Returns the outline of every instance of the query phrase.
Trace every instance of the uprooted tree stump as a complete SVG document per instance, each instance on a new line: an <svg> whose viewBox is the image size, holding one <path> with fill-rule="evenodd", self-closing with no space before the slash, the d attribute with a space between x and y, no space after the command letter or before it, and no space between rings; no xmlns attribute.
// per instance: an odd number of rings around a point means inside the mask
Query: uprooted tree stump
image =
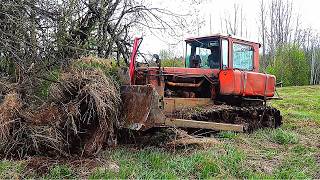
<svg viewBox="0 0 320 180"><path fill-rule="evenodd" d="M60 103L63 108L68 120L62 124L70 133L65 134L69 140L72 147L79 147L74 149L70 147L70 151L76 152L80 150L86 155L92 155L99 151L103 146L105 141L109 145L115 145L115 127L119 127L120 124L119 119L119 113L121 102L119 89L117 89L113 81L105 76L102 71L96 70L80 70L74 69L69 72L62 74L60 82L53 85L50 90L50 96L53 102L58 104Z"/></svg>
<svg viewBox="0 0 320 180"><path fill-rule="evenodd" d="M81 69L73 68L61 75L59 82L52 84L49 92L50 96L48 102L36 109L22 108L22 101L16 93L7 94L4 100L0 106L0 116L1 120L0 133L0 153L11 156L21 156L33 154L56 155L67 156L71 154L77 154L85 156L95 155L106 145L112 146L116 144L115 128L120 126L119 117L120 106L121 104L120 93L114 82L101 71L96 69Z"/></svg>

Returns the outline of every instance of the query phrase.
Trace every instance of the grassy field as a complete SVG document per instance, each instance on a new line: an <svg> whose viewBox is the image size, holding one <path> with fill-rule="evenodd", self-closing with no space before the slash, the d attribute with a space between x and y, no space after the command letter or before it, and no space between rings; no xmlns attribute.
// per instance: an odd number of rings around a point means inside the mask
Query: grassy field
<svg viewBox="0 0 320 180"><path fill-rule="evenodd" d="M115 163L120 168L96 168L84 176L80 174L78 169L72 168L66 165L60 165L52 166L47 174L43 175L44 178L68 178L87 177L92 179L101 178L135 178L152 179L157 178L165 179L188 178L244 178L257 179L263 178L267 179L274 178L296 178L300 179L311 178L320 178L320 86L307 86L303 87L288 87L277 89L280 95L284 100L272 102L273 106L281 110L284 120L282 127L277 129L266 129L257 131L251 134L238 134L230 132L218 133L217 137L221 144L205 149L185 149L173 151L169 151L158 148L146 148L139 150L133 148L121 147L112 150L106 151L103 155L107 161ZM6 161L4 160L0 162L0 178L17 178L23 176L25 169L24 161Z"/></svg>

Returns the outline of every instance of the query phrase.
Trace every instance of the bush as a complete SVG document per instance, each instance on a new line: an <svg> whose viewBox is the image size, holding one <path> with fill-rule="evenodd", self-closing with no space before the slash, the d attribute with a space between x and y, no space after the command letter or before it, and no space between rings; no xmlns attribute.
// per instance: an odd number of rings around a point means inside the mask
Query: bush
<svg viewBox="0 0 320 180"><path fill-rule="evenodd" d="M185 67L184 60L182 59L165 59L161 61L161 66L164 67Z"/></svg>
<svg viewBox="0 0 320 180"><path fill-rule="evenodd" d="M279 47L276 51L275 59L274 62L269 65L266 70L269 74L273 74L276 75L278 81L282 81L284 86L297 86L308 85L309 83L310 73L309 69L309 64L304 51L302 49L295 45L284 45L286 46Z"/></svg>
<svg viewBox="0 0 320 180"><path fill-rule="evenodd" d="M49 89L49 88L53 82L58 81L61 73L61 69L56 68L49 71L47 72L45 76L46 76L46 80L42 80L38 89L37 88L37 93L36 93L39 97L44 99L48 97Z"/></svg>

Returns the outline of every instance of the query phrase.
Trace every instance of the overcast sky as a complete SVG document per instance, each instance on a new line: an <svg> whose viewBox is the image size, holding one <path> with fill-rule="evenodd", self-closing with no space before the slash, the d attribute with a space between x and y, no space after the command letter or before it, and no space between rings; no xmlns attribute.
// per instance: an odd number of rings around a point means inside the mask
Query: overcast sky
<svg viewBox="0 0 320 180"><path fill-rule="evenodd" d="M259 33L257 21L259 10L259 0L205 0L199 5L190 6L188 0L149 0L152 2L152 6L157 7L164 8L176 13L185 14L197 9L200 10L200 16L205 25L202 26L199 31L200 36L202 36L221 32L220 19L233 12L233 5L236 3L243 7L243 15L245 18L245 24L248 30L248 39L259 42ZM300 14L301 18L301 25L306 28L309 27L320 33L320 0L293 0L293 10L295 15ZM161 38L148 34L144 34L144 40L141 46L142 50L151 53L158 53L162 49L169 49L170 42L168 37ZM176 49L175 53L183 56L183 45L181 42ZM185 35L180 39L197 36L199 32L195 31ZM267 5L272 0L265 0ZM138 31L135 35L139 36L141 35ZM210 15L211 17L211 29L210 26Z"/></svg>

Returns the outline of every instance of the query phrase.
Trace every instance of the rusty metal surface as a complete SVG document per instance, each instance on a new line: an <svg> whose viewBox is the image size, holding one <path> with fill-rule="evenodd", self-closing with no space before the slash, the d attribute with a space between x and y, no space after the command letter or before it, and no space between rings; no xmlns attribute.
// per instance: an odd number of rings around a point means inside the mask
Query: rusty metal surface
<svg viewBox="0 0 320 180"><path fill-rule="evenodd" d="M184 87L192 87L197 88L201 86L204 81L204 79L202 80L198 83L181 83L171 82L167 82L165 83L171 86Z"/></svg>
<svg viewBox="0 0 320 180"><path fill-rule="evenodd" d="M149 85L133 85L129 86L121 86L121 96L123 103L122 117L125 121L124 127L135 130L141 130L153 127L156 122L162 120L164 117L159 107L160 106L159 97L153 86Z"/></svg>
<svg viewBox="0 0 320 180"><path fill-rule="evenodd" d="M198 106L210 105L213 104L213 100L209 98L164 98L164 112L169 113L171 113L175 111L180 110L184 108L188 108Z"/></svg>

